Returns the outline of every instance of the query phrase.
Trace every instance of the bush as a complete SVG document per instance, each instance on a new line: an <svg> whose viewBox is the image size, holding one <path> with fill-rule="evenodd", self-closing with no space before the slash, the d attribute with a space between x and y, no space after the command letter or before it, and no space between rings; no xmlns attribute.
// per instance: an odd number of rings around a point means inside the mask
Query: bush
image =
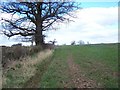
<svg viewBox="0 0 120 90"><path fill-rule="evenodd" d="M20 60L20 58L24 58L23 57L32 55L36 53L37 53L43 49L39 46L31 46L33 47L28 46L14 45L13 45L10 47L2 46L2 65L4 68L5 64L6 64L10 61L15 60L13 61L18 60Z"/></svg>

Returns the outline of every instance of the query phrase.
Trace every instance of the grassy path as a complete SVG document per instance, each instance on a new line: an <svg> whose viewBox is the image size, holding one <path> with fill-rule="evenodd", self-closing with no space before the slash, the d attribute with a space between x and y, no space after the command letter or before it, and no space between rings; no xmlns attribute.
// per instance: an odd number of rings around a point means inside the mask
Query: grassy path
<svg viewBox="0 0 120 90"><path fill-rule="evenodd" d="M26 60L20 61L16 61L11 64L10 64L8 69L4 70L2 81L3 85L3 88L21 88L24 87L22 88L32 87L30 88L34 87L38 87L38 86L37 82L38 83L40 79L39 79L42 74L43 74L44 70L46 70L47 67L51 61L51 59L47 59L52 57L52 55L53 51L49 50L45 50L43 51L42 51L35 55L35 56L23 58Z"/></svg>
<svg viewBox="0 0 120 90"><path fill-rule="evenodd" d="M71 88L75 86L71 83L68 82L71 82L71 76L69 74L69 69L67 61L68 52L67 54L68 50L65 49L64 51L64 48L61 47L55 50L55 51L53 60L49 66L49 67L42 77L41 81L40 82L40 87L43 88Z"/></svg>
<svg viewBox="0 0 120 90"><path fill-rule="evenodd" d="M24 84L23 88L39 88L39 83L41 80L42 75L45 73L48 68L48 67L52 61L51 57L52 59L52 56L50 56L50 57L44 60L44 61L37 65L37 70L34 76L33 76Z"/></svg>
<svg viewBox="0 0 120 90"><path fill-rule="evenodd" d="M87 78L82 74L81 73L79 66L79 64L78 66L75 62L74 64L73 56L71 55L69 55L68 58L68 64L70 71L71 80L70 84L72 82L76 88L95 88L100 86L97 86L96 82Z"/></svg>

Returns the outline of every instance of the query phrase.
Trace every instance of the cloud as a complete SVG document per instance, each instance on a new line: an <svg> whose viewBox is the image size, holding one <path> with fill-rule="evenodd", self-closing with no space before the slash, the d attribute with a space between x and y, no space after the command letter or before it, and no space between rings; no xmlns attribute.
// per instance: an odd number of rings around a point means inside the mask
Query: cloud
<svg viewBox="0 0 120 90"><path fill-rule="evenodd" d="M70 42L74 40L77 41L82 40L86 42L89 41L91 43L111 43L118 42L118 7L93 7L89 8L85 8L80 10L78 10L74 12L77 16L79 18L70 18L74 20L74 22L59 24L57 26L59 29L55 31L50 31L46 32L46 33L48 37L46 38L45 39L46 42L56 39L57 40L57 44L70 44ZM5 36L0 36L0 45L11 45L16 43L18 43L12 40L13 39L8 40ZM0 18L1 17L5 17L10 18L10 15L5 14L1 14ZM18 18L18 16L15 17ZM27 44L25 43L24 43L25 45Z"/></svg>
<svg viewBox="0 0 120 90"><path fill-rule="evenodd" d="M12 38L8 38L8 37L4 35L0 35L0 46L4 45L2 46L6 45L4 46L11 46L11 45L20 43L22 43L18 40L15 40L16 36L15 36ZM31 43L29 42L22 42L23 45L26 46L31 45Z"/></svg>
<svg viewBox="0 0 120 90"><path fill-rule="evenodd" d="M77 41L82 40L88 42L86 41L90 41L92 43L111 43L118 42L118 7L110 7L106 8L98 7L94 7L92 8L87 8L75 11L76 14L78 18L74 19L75 22L71 22L68 24L60 25L61 28L59 30L55 31L50 31L48 34L49 37L45 40L48 40L56 38L59 44L65 44L63 43L70 44L70 42L74 40Z"/></svg>
<svg viewBox="0 0 120 90"><path fill-rule="evenodd" d="M3 18L4 19L11 20L15 20L20 18L21 16L19 14L15 14L13 15L9 13L4 13L0 12L1 16L0 14L0 18L1 22L0 20L0 45L3 45L10 46L14 44L21 43L24 45L31 45L31 43L29 42L22 42L19 40L14 39L18 37L16 36L12 36L14 37L9 38L6 36L2 34L4 29L3 27L2 29L2 23L3 23L5 22L1 20ZM29 26L27 25L33 25L31 23L27 22L23 22L23 24L21 24L27 27ZM22 15L22 17L23 17L23 16Z"/></svg>

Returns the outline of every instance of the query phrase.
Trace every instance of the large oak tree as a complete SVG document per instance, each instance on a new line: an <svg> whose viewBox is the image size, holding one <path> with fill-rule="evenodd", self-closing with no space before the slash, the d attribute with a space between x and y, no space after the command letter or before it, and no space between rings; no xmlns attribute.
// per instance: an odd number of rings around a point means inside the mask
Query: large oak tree
<svg viewBox="0 0 120 90"><path fill-rule="evenodd" d="M3 23L4 31L3 31L6 36L11 37L16 35L27 36L34 36L35 38L35 44L43 46L44 44L44 36L43 32L51 29L52 28L54 23L57 22L62 22L66 20L68 20L71 18L65 17L66 14L70 16L72 16L70 12L71 12L80 8L78 4L74 2L10 2L8 3L4 2L6 3L1 3L1 10L4 12L11 14L12 18L13 19L9 19L1 18L6 22ZM14 18L15 15L17 15L20 17L18 18Z"/></svg>

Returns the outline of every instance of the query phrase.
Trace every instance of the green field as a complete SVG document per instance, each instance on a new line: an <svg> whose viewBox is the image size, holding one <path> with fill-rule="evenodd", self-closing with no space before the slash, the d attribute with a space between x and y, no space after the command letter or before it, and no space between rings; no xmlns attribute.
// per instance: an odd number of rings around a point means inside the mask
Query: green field
<svg viewBox="0 0 120 90"><path fill-rule="evenodd" d="M87 78L90 79L91 79L96 82L96 83L99 87L110 88L118 87L118 81L117 83L118 77L117 78L118 66L118 45L116 44L111 44L107 45L93 45L75 46L62 46L55 50L53 60L45 74L43 76L41 81L40 82L40 87L46 88L47 87L53 88L58 87L77 87L73 81L72 83L71 77L72 77L69 70L68 61L69 57L73 59L73 63L77 64L80 72L79 73L83 75Z"/></svg>
<svg viewBox="0 0 120 90"><path fill-rule="evenodd" d="M50 58L45 59L33 66L37 69L37 70L33 78L29 78L32 80L26 80L28 81L23 80L19 80L19 82L15 82L15 79L14 80L14 85L9 83L6 84L5 87L15 87L17 84L19 87L28 87L30 86L44 88L118 88L118 44L100 44L96 45L84 45L80 46L76 45L72 45L58 46L54 51L50 57ZM9 78L9 82L13 80L9 77L6 78ZM22 85L20 86L16 83L20 83ZM12 76L12 74L8 73L9 74Z"/></svg>

